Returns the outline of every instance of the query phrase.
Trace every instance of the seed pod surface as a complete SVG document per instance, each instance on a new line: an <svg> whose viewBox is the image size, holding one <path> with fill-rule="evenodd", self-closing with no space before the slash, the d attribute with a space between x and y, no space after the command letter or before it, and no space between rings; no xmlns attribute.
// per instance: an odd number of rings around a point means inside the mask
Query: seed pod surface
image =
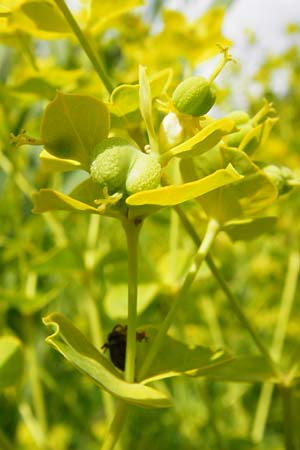
<svg viewBox="0 0 300 450"><path fill-rule="evenodd" d="M186 79L177 86L172 97L173 102L177 110L182 113L194 116L200 116L206 114L211 109L215 102L216 98L215 90L207 80L200 76L194 76Z"/></svg>

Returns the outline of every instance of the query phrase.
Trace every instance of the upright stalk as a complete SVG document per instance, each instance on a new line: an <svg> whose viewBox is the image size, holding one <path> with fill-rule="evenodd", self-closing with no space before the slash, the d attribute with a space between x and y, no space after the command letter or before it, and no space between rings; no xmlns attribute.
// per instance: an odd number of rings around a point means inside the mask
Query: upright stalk
<svg viewBox="0 0 300 450"><path fill-rule="evenodd" d="M293 388L292 386L281 386L280 389L282 399L283 409L284 426L285 444L285 450L299 450L296 434L299 428L299 424L297 420L297 413L294 409Z"/></svg>
<svg viewBox="0 0 300 450"><path fill-rule="evenodd" d="M265 358L277 379L282 380L282 375L281 371L271 356L268 350L259 337L255 329L244 313L238 301L228 286L214 262L209 253L206 256L206 262L215 278L228 299L235 314L244 327L250 335L256 346ZM199 246L201 241L193 226L184 212L179 206L175 206L175 209L181 219L184 226L196 245Z"/></svg>
<svg viewBox="0 0 300 450"><path fill-rule="evenodd" d="M123 222L123 226L126 236L128 256L128 310L127 333L125 368L125 372L124 377L127 382L131 383L135 382L136 339L137 317L137 298L138 262L138 244L139 234L142 223L137 223L128 220ZM128 412L128 405L124 402L120 400L114 418L107 433L106 437L101 450L113 450L118 440L124 425L125 420Z"/></svg>
<svg viewBox="0 0 300 450"><path fill-rule="evenodd" d="M103 65L94 49L93 49L84 33L79 26L77 22L69 9L64 0L54 0L56 4L65 18L67 22L77 38L81 46L87 55L94 67L100 79L109 93L111 93L114 87L105 70Z"/></svg>
<svg viewBox="0 0 300 450"><path fill-rule="evenodd" d="M113 450L120 436L128 411L128 406L125 402L121 401L119 403L113 420L107 434L103 445L100 450Z"/></svg>
<svg viewBox="0 0 300 450"><path fill-rule="evenodd" d="M285 338L289 319L295 297L300 267L300 256L298 251L292 251L289 257L287 272L285 278L284 287L281 298L280 308L274 333L271 349L271 353L276 362L280 360L282 353ZM251 435L254 442L260 442L263 437L267 419L271 403L274 388L274 384L263 384L254 418L253 426Z"/></svg>
<svg viewBox="0 0 300 450"><path fill-rule="evenodd" d="M135 380L135 370L136 348L137 309L137 283L138 261L138 240L141 224L137 224L133 221L127 221L124 225L124 229L126 234L128 257L128 311L127 334L125 369L125 380L132 384Z"/></svg>
<svg viewBox="0 0 300 450"><path fill-rule="evenodd" d="M158 353L167 332L179 308L186 297L187 293L191 286L203 261L206 257L210 249L219 230L219 223L214 219L210 219L204 238L195 256L188 272L177 294L174 299L171 307L159 330L147 355L145 362L141 368L138 378L140 381L144 378L151 367L154 360Z"/></svg>

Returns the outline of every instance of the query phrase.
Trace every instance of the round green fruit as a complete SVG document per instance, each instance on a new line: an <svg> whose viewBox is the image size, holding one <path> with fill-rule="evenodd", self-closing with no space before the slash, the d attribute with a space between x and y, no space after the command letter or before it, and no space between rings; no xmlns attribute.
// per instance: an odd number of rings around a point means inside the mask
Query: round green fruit
<svg viewBox="0 0 300 450"><path fill-rule="evenodd" d="M253 128L251 124L252 123L247 123L242 126L241 125L239 131L229 134L223 138L224 142L230 147L239 147L239 146L243 139Z"/></svg>
<svg viewBox="0 0 300 450"><path fill-rule="evenodd" d="M292 179L293 179L293 172L288 168L284 166L269 165L263 168L264 173L270 178L277 188L278 190L278 195L282 195L288 192L292 189L291 186L289 186L287 182Z"/></svg>
<svg viewBox="0 0 300 450"><path fill-rule="evenodd" d="M103 186L107 186L109 194L113 194L116 192L121 192L130 195L137 192L158 187L160 180L161 168L157 156L151 153L149 154L142 153L138 148L124 139L118 138L107 138L97 145L94 152L95 158L91 164L90 171L91 177L93 181Z"/></svg>
<svg viewBox="0 0 300 450"><path fill-rule="evenodd" d="M206 114L211 109L215 102L216 98L216 94L215 90L209 82L204 78L200 76L195 76L186 79L178 85L173 93L172 100L177 110L181 113L196 116L200 116Z"/></svg>
<svg viewBox="0 0 300 450"><path fill-rule="evenodd" d="M233 111L229 114L226 117L234 121L236 125L243 125L249 122L250 121L250 117L247 112L240 110L237 110Z"/></svg>
<svg viewBox="0 0 300 450"><path fill-rule="evenodd" d="M151 153L147 154L140 152L136 158L129 169L127 174L125 187L128 194L133 194L144 190L153 189L157 188L159 186L161 173L161 167L156 154Z"/></svg>
<svg viewBox="0 0 300 450"><path fill-rule="evenodd" d="M125 140L117 138L107 138L98 144L95 148L94 153L96 156L91 165L90 170L91 178L96 182L102 185L106 185L110 194L119 191L123 192L129 166L132 159L138 154L139 150Z"/></svg>

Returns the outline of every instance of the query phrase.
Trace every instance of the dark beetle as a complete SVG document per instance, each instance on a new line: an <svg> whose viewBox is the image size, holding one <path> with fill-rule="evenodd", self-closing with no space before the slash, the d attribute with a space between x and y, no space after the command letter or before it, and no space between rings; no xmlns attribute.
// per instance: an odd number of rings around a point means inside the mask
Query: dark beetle
<svg viewBox="0 0 300 450"><path fill-rule="evenodd" d="M127 332L127 327L120 324L116 324L113 328L111 332L107 335L107 340L101 348L105 351L109 349L110 354L110 358L114 365L121 370L124 371L125 367L126 348ZM144 331L137 331L136 334L136 341L140 342L147 339L146 335Z"/></svg>

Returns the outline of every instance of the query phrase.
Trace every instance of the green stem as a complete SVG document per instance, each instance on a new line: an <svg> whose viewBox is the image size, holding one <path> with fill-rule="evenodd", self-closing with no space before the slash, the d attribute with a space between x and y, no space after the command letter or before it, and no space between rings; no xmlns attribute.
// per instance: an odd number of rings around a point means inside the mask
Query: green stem
<svg viewBox="0 0 300 450"><path fill-rule="evenodd" d="M128 254L128 312L127 335L126 351L125 370L125 380L130 383L135 382L135 370L136 348L137 309L137 284L138 262L138 238L141 225L131 221L127 221L124 225L124 229L126 234Z"/></svg>
<svg viewBox="0 0 300 450"><path fill-rule="evenodd" d="M128 411L128 405L124 402L120 401L119 405L118 406L113 420L106 436L104 443L101 448L101 450L113 450L118 440L124 424Z"/></svg>
<svg viewBox="0 0 300 450"><path fill-rule="evenodd" d="M138 263L138 239L142 223L137 223L127 220L129 221L123 222L123 226L126 235L128 254L128 312L127 335L126 351L125 370L125 380L130 383L135 382L136 338L137 316L137 285ZM120 401L113 420L110 427L101 450L112 450L116 444L123 428L128 411L128 405L124 402Z"/></svg>
<svg viewBox="0 0 300 450"><path fill-rule="evenodd" d="M275 361L279 361L281 357L289 319L295 297L296 290L300 266L300 256L298 252L292 251L289 257L288 266L285 278L284 286L281 298L280 309L278 315L276 327L274 333L271 349L271 353ZM254 419L252 433L252 438L254 442L260 442L263 437L266 423L271 403L274 386L269 384L264 384L262 387Z"/></svg>
<svg viewBox="0 0 300 450"><path fill-rule="evenodd" d="M1 429L0 432L0 448L3 450L14 450L14 446L13 445L4 434Z"/></svg>
<svg viewBox="0 0 300 450"><path fill-rule="evenodd" d="M23 402L19 404L18 408L20 416L21 416L24 423L30 433L36 444L38 448L42 450L46 448L45 443L44 436L39 423L33 415L30 407L27 402Z"/></svg>
<svg viewBox="0 0 300 450"><path fill-rule="evenodd" d="M282 374L279 368L271 356L268 350L260 339L254 328L251 323L246 316L240 306L238 301L230 290L227 284L220 273L213 260L211 256L207 253L206 261L212 273L222 289L230 303L233 310L235 314L246 330L247 330L255 344L266 360L269 364L276 378L280 380L282 379ZM200 244L200 239L193 226L190 222L186 215L178 205L175 208L181 219L183 224L197 246Z"/></svg>
<svg viewBox="0 0 300 450"><path fill-rule="evenodd" d="M36 416L42 432L43 433L44 441L46 440L47 426L47 418L43 390L41 383L41 380L39 375L39 371L35 349L31 348L29 351L30 363L31 380L32 390L32 396L33 400L34 410Z"/></svg>
<svg viewBox="0 0 300 450"><path fill-rule="evenodd" d="M222 47L220 44L219 46L223 54L223 57L221 61L220 61L211 75L208 79L208 83L212 83L215 79L220 73L223 69L224 67L227 63L228 62L233 60L230 54L229 53L229 48L227 47Z"/></svg>
<svg viewBox="0 0 300 450"><path fill-rule="evenodd" d="M152 364L163 342L169 328L177 312L183 301L185 301L187 293L191 286L203 261L206 257L210 249L219 230L219 223L214 219L210 219L207 228L204 238L195 256L188 272L177 294L174 299L171 307L159 330L147 355L145 362L141 368L138 379L140 380L144 379Z"/></svg>
<svg viewBox="0 0 300 450"><path fill-rule="evenodd" d="M294 410L293 403L293 388L290 386L281 386L280 390L282 399L283 406L284 422L285 444L285 450L298 450L296 442L296 431L299 425L294 418L298 416Z"/></svg>
<svg viewBox="0 0 300 450"><path fill-rule="evenodd" d="M71 12L67 6L64 0L54 0L60 10L77 38L80 44L90 60L94 67L100 79L109 93L113 91L114 87L101 62L98 56L90 44L87 38L79 26Z"/></svg>
<svg viewBox="0 0 300 450"><path fill-rule="evenodd" d="M28 57L27 58L33 69L37 72L39 71L39 67L38 67L34 52L33 52L31 47L30 44L30 39L27 34L21 31L22 30L17 30L16 33L17 38L24 55Z"/></svg>

